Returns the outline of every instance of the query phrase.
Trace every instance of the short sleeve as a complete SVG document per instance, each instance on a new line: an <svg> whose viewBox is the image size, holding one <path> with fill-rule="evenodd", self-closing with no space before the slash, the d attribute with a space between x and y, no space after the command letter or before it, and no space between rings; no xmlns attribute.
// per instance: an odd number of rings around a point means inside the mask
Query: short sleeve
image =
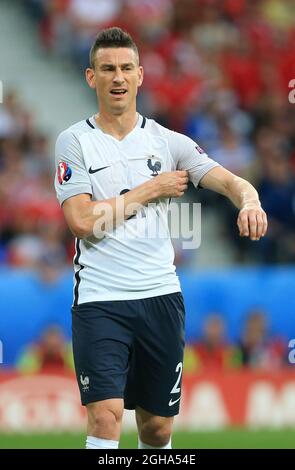
<svg viewBox="0 0 295 470"><path fill-rule="evenodd" d="M79 140L72 131L66 130L60 134L56 142L55 151L55 163L56 167L55 182L56 193L61 206L66 199L79 194L88 194L92 195L92 188L90 179L86 168L85 167L83 156Z"/></svg>
<svg viewBox="0 0 295 470"><path fill-rule="evenodd" d="M170 131L168 138L168 144L170 152L175 163L176 170L188 170L190 181L197 187L202 177L212 168L220 166L217 162L210 158L208 156L198 144L188 137L182 134L172 131Z"/></svg>

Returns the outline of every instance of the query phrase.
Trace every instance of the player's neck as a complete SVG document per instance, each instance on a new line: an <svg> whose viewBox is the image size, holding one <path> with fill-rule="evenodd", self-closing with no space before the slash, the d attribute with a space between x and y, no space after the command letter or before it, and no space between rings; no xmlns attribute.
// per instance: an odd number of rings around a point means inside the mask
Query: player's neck
<svg viewBox="0 0 295 470"><path fill-rule="evenodd" d="M98 126L103 132L111 135L117 139L121 140L134 129L138 120L138 114L136 110L131 113L119 115L118 116L105 113L101 111L95 115L95 120Z"/></svg>

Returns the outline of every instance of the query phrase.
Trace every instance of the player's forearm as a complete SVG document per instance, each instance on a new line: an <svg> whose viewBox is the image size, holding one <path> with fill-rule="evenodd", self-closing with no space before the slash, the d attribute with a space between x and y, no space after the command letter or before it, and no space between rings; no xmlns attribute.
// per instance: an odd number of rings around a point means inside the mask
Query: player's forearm
<svg viewBox="0 0 295 470"><path fill-rule="evenodd" d="M79 206L79 213L73 214L72 219L77 222L74 224L69 224L72 228L72 232L79 238L86 238L93 235L102 236L104 231L109 230L121 224L124 220L129 218L141 210L142 207L158 198L158 192L152 180L131 190L120 196L101 201L85 201L85 203Z"/></svg>
<svg viewBox="0 0 295 470"><path fill-rule="evenodd" d="M242 178L236 176L230 180L226 186L225 194L233 203L238 209L242 209L249 206L260 206L259 196L255 188L247 181Z"/></svg>
<svg viewBox="0 0 295 470"><path fill-rule="evenodd" d="M123 195L103 201L91 201L88 199L74 209L75 213L68 218L68 223L74 235L80 238L86 238L92 235L103 236L103 233L112 229L120 224L125 220L135 215L146 205L160 198L181 197L187 188L188 176L186 171L175 171L171 172L165 172L153 178L133 189L128 191Z"/></svg>

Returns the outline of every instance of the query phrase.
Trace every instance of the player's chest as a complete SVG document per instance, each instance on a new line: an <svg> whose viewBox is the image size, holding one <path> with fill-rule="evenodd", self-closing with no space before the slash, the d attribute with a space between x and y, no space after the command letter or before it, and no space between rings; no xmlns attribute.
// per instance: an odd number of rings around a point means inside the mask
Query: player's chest
<svg viewBox="0 0 295 470"><path fill-rule="evenodd" d="M125 189L132 189L164 172L174 170L172 160L166 143L163 138L154 138L132 138L121 141L117 141L112 138L101 140L92 138L87 144L87 149L83 150L85 164L93 187L94 196L106 198L121 194Z"/></svg>

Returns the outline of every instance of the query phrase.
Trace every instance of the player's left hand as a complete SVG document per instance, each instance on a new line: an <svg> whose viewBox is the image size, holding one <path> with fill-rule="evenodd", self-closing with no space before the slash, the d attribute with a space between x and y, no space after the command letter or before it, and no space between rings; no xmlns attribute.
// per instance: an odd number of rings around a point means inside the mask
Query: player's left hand
<svg viewBox="0 0 295 470"><path fill-rule="evenodd" d="M265 211L261 207L259 202L255 203L248 203L240 210L237 221L238 229L239 227L240 236L245 237L250 237L251 240L256 241L265 235L267 228L267 217Z"/></svg>

